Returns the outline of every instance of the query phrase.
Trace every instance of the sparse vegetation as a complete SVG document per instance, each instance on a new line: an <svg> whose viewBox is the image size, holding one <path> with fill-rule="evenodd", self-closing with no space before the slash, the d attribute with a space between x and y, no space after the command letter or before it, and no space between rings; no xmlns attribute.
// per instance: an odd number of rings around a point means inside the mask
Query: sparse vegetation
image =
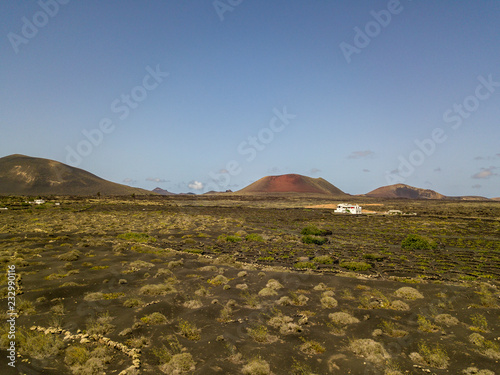
<svg viewBox="0 0 500 375"><path fill-rule="evenodd" d="M206 197L199 196L135 198L133 202L114 197L69 199L62 209L48 204L45 210L24 209L0 211L0 265L16 265L19 353L34 360L28 366L43 374L57 368L76 374L118 373L128 368L128 375L150 371L171 374L202 372L319 374L363 371L362 366L387 375L400 375L424 369L437 372L489 375L500 357L497 314L500 307L498 277L498 222L491 218L500 217L500 207L484 202L397 201L405 212L418 212L417 216L349 215L329 215L327 211L301 208L301 199L247 199L243 205L237 198ZM401 241L410 232L440 243L435 249L401 249ZM7 315L3 313L4 323L0 325L0 347L5 351L9 347ZM329 240L322 245L302 243L302 236L317 236ZM0 274L0 296L7 297L8 288L6 271ZM318 229L299 233L311 222ZM394 350L393 343L409 343L400 350ZM104 351L109 340L118 342ZM468 363L454 358L458 352ZM396 202L384 201L387 209ZM41 325L30 331L26 325Z"/></svg>

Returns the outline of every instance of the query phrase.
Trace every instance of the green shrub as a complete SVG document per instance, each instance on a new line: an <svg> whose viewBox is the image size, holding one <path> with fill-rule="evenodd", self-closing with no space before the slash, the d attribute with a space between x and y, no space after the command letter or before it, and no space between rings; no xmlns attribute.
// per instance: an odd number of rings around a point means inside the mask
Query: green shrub
<svg viewBox="0 0 500 375"><path fill-rule="evenodd" d="M263 343L269 342L269 336L267 327L263 325L258 325L251 328L247 328L247 332L249 336L253 338L256 342Z"/></svg>
<svg viewBox="0 0 500 375"><path fill-rule="evenodd" d="M435 241L431 240L419 235L414 234L410 234L402 241L401 246L402 249L419 250L427 250L436 249L437 245Z"/></svg>
<svg viewBox="0 0 500 375"><path fill-rule="evenodd" d="M304 235L302 238L302 242L308 244L313 244L322 245L328 242L328 239L324 237L320 237L312 235Z"/></svg>
<svg viewBox="0 0 500 375"><path fill-rule="evenodd" d="M294 268L299 269L315 269L317 268L316 264L315 264L311 262L298 262L294 264Z"/></svg>
<svg viewBox="0 0 500 375"><path fill-rule="evenodd" d="M347 261L343 261L340 263L340 267L345 268L352 271L365 271L371 269L372 267L370 264L363 262Z"/></svg>
<svg viewBox="0 0 500 375"><path fill-rule="evenodd" d="M246 241L260 242L264 242L264 240L262 236L258 234L252 233L253 234L248 234L245 238Z"/></svg>
<svg viewBox="0 0 500 375"><path fill-rule="evenodd" d="M184 337L188 339L193 341L197 341L201 339L200 330L193 324L185 320L181 319L178 324L179 334Z"/></svg>
<svg viewBox="0 0 500 375"><path fill-rule="evenodd" d="M313 258L313 262L315 262L321 264L331 264L333 263L333 259L329 256L327 255L323 255L325 256L320 256Z"/></svg>
<svg viewBox="0 0 500 375"><path fill-rule="evenodd" d="M274 261L274 257L270 256L265 256L267 257L261 257L257 258L257 260L262 261Z"/></svg>
<svg viewBox="0 0 500 375"><path fill-rule="evenodd" d="M309 225L302 229L301 234L304 235L324 236L333 234L332 233L332 231L323 229L320 229L314 225Z"/></svg>

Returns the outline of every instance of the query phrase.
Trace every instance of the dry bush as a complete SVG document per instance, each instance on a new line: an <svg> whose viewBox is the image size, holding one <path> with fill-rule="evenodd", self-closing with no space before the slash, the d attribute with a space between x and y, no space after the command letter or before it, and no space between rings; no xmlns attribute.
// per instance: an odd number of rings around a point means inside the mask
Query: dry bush
<svg viewBox="0 0 500 375"><path fill-rule="evenodd" d="M171 283L167 282L168 283L156 284L148 284L141 287L140 292L141 294L153 296L165 295L167 294L176 293L177 291L176 289Z"/></svg>
<svg viewBox="0 0 500 375"><path fill-rule="evenodd" d="M307 340L302 337L299 338L303 341L303 345L302 343L299 348L302 353L309 355L321 354L325 352L326 348L319 343L319 342L312 340Z"/></svg>
<svg viewBox="0 0 500 375"><path fill-rule="evenodd" d="M424 365L440 369L446 369L449 364L449 358L445 350L438 344L434 345L434 347L429 347L426 343L422 342L418 346L418 352L411 353L409 357L412 361L422 365Z"/></svg>
<svg viewBox="0 0 500 375"><path fill-rule="evenodd" d="M351 341L348 347L353 353L362 357L363 357L369 361L379 364L382 364L391 357L384 348L382 344L375 341L371 339L358 339Z"/></svg>
<svg viewBox="0 0 500 375"><path fill-rule="evenodd" d="M157 325L166 324L168 321L165 315L162 314L158 312L154 312L141 318L141 321L149 325Z"/></svg>
<svg viewBox="0 0 500 375"><path fill-rule="evenodd" d="M271 279L267 282L266 287L274 290L278 290L283 288L283 285L278 281L274 279Z"/></svg>
<svg viewBox="0 0 500 375"><path fill-rule="evenodd" d="M351 324L359 323L359 319L356 318L350 314L345 312L334 312L336 313L331 313L328 315L334 325L343 326Z"/></svg>
<svg viewBox="0 0 500 375"><path fill-rule="evenodd" d="M435 322L439 324L446 325L447 327L454 326L458 324L459 324L459 320L449 314L440 314L434 317Z"/></svg>
<svg viewBox="0 0 500 375"><path fill-rule="evenodd" d="M242 368L242 373L245 375L269 375L271 372L269 364L264 360L260 358L255 358L251 360Z"/></svg>
<svg viewBox="0 0 500 375"><path fill-rule="evenodd" d="M320 301L323 308L328 308L328 309L337 307L338 305L338 304L337 300L330 296L323 296Z"/></svg>
<svg viewBox="0 0 500 375"><path fill-rule="evenodd" d="M183 305L184 307L192 309L197 309L202 307L203 305L203 303L199 300L189 300L183 303Z"/></svg>
<svg viewBox="0 0 500 375"><path fill-rule="evenodd" d="M402 287L397 290L396 290L394 294L396 297L405 299L410 300L421 299L425 297L419 292L419 291L414 288L410 287Z"/></svg>
<svg viewBox="0 0 500 375"><path fill-rule="evenodd" d="M196 362L193 359L191 353L181 353L172 355L168 361L160 366L159 368L163 373L171 375L191 372L195 370L196 366Z"/></svg>
<svg viewBox="0 0 500 375"><path fill-rule="evenodd" d="M270 288L266 287L262 289L258 292L259 297L260 296L265 297L274 296L278 294L275 289Z"/></svg>

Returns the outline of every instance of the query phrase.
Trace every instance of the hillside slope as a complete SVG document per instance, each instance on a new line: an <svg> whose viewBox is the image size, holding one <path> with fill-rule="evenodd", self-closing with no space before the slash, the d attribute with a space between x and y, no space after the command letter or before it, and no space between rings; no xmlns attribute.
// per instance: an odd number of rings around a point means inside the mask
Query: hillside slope
<svg viewBox="0 0 500 375"><path fill-rule="evenodd" d="M262 178L235 193L240 194L255 194L278 193L293 193L316 194L325 194L339 196L347 196L345 193L330 183L322 178L313 178L296 174L284 174L286 175L272 176L267 176Z"/></svg>
<svg viewBox="0 0 500 375"><path fill-rule="evenodd" d="M6 157L0 158L0 195L94 195L98 193L105 195L128 195L133 194L142 195L154 193L141 189L115 183L105 180L84 170L77 168L52 160L27 156L18 154L14 154Z"/></svg>
<svg viewBox="0 0 500 375"><path fill-rule="evenodd" d="M428 189L424 189L418 188L403 184L395 184L381 187L374 190L364 195L369 197L384 198L396 198L419 199L445 199L445 196L432 190Z"/></svg>

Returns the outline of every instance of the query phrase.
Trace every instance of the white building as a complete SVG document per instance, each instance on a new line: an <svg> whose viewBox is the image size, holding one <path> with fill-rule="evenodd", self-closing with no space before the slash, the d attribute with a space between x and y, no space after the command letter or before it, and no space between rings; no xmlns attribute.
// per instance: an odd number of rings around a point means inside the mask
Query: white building
<svg viewBox="0 0 500 375"><path fill-rule="evenodd" d="M43 204L46 202L42 199L37 199L33 202L38 205Z"/></svg>
<svg viewBox="0 0 500 375"><path fill-rule="evenodd" d="M347 203L343 204L339 204L337 205L337 209L333 212L342 213L361 214L362 212L362 207L358 205L346 204Z"/></svg>

